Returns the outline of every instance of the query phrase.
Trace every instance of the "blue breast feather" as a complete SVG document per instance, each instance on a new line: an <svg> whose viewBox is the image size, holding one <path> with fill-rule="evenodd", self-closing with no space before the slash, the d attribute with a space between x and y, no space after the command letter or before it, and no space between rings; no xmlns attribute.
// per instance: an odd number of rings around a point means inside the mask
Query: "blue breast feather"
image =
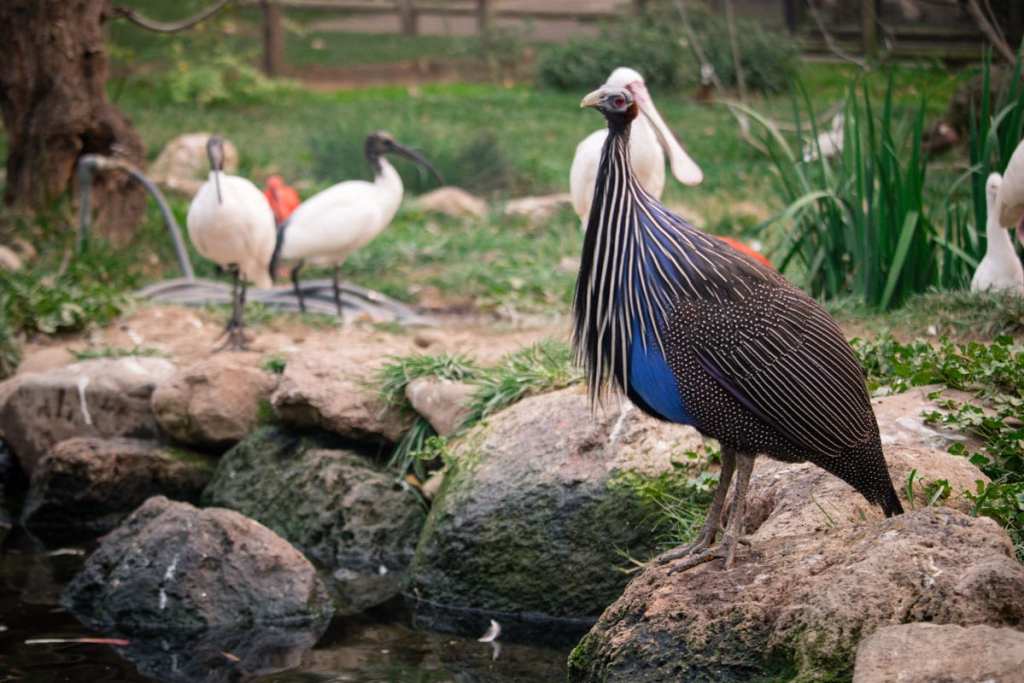
<svg viewBox="0 0 1024 683"><path fill-rule="evenodd" d="M648 345L646 349L637 329L631 343L629 367L629 382L631 391L641 398L648 408L667 421L684 424L693 424L693 417L689 415L682 401L675 377L652 336L648 335Z"/></svg>

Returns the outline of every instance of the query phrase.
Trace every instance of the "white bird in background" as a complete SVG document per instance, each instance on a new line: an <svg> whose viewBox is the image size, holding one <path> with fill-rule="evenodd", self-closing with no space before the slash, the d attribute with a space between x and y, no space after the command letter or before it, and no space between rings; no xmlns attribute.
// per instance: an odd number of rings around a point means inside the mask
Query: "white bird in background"
<svg viewBox="0 0 1024 683"><path fill-rule="evenodd" d="M1024 139L1017 146L1008 163L1003 176L1003 180L997 196L997 205L999 209L999 222L1002 227L1008 229L1016 227L1018 240L1024 242Z"/></svg>
<svg viewBox="0 0 1024 683"><path fill-rule="evenodd" d="M807 162L819 159L819 149L822 156L826 159L834 157L842 152L844 141L844 127L845 119L841 110L832 119L830 130L819 133L815 142L807 142L804 147L803 154L803 160Z"/></svg>
<svg viewBox="0 0 1024 683"><path fill-rule="evenodd" d="M1009 233L1001 224L999 197L1004 180L998 173L991 173L986 184L986 196L987 216L986 225L987 247L985 255L972 278L971 291L982 291L997 290L1024 293L1024 268L1014 249Z"/></svg>
<svg viewBox="0 0 1024 683"><path fill-rule="evenodd" d="M642 115L633 122L629 143L630 163L639 182L648 193L657 198L661 198L665 182L665 152L667 152L673 175L684 185L699 185L704 177L699 166L688 156L660 116L647 90L642 76L633 69L621 67L614 70L603 87L627 89L632 93ZM607 129L601 129L586 137L577 147L570 171L570 191L573 207L586 228L602 151L607 134Z"/></svg>
<svg viewBox="0 0 1024 683"><path fill-rule="evenodd" d="M353 253L371 241L390 224L402 200L404 186L396 169L384 158L385 154L397 153L424 167L441 182L441 177L431 164L420 154L396 142L390 134L380 131L367 136L364 149L366 159L374 174L373 182L357 180L345 181L326 189L300 204L280 230L271 270L275 269L278 260L297 262L290 275L301 310L306 311L298 277L300 269L307 263L333 266L333 292L338 314L342 312L338 277L341 264Z"/></svg>
<svg viewBox="0 0 1024 683"><path fill-rule="evenodd" d="M208 180L202 185L193 199L187 215L187 233L200 254L233 273L233 312L226 328L227 344L235 348L245 348L243 316L247 282L251 282L259 287L272 287L269 266L277 240L274 215L269 203L263 193L247 179L223 173L224 152L223 138L211 135L207 143L207 152L211 169Z"/></svg>

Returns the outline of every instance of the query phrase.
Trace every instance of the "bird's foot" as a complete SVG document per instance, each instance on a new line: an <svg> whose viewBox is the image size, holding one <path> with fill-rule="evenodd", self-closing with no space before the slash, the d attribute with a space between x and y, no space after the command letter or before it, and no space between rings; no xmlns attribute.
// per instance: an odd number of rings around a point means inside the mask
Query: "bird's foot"
<svg viewBox="0 0 1024 683"><path fill-rule="evenodd" d="M702 530L696 540L689 544L668 550L654 558L653 563L658 564L664 564L705 551L713 545L717 533L717 529L709 529L707 524Z"/></svg>
<svg viewBox="0 0 1024 683"><path fill-rule="evenodd" d="M720 559L724 561L723 566L726 570L731 569L735 566L736 548L739 544L749 545L749 539L739 538L727 532L717 546L707 548L695 553L689 554L676 559L663 560L664 555L657 558L658 563L670 562L671 564L668 571L669 575L686 571L699 565L713 560Z"/></svg>

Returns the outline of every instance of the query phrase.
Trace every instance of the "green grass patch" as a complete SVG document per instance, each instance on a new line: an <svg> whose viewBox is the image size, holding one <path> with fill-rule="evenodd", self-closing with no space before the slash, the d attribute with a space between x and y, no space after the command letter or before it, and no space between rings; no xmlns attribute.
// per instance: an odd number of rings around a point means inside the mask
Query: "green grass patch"
<svg viewBox="0 0 1024 683"><path fill-rule="evenodd" d="M103 346L101 347L93 347L81 350L70 350L76 360L81 361L102 358L149 357L164 357L166 354L157 349L149 347L142 347L136 346L128 348L120 347Z"/></svg>

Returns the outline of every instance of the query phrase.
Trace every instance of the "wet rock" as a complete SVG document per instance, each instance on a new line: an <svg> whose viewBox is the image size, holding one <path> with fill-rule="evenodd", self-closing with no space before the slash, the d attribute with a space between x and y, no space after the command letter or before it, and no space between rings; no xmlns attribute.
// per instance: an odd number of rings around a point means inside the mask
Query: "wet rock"
<svg viewBox="0 0 1024 683"><path fill-rule="evenodd" d="M261 404L269 411L269 397L277 383L277 376L259 367L260 356L256 354L217 354L179 371L160 383L153 392L151 403L154 415L163 430L180 442L202 447L224 448L242 439L255 428L260 418Z"/></svg>
<svg viewBox="0 0 1024 683"><path fill-rule="evenodd" d="M303 658L322 635L328 624L324 622L297 628L272 627L214 628L198 634L193 633L175 634L162 633L158 636L140 637L136 634L128 634L129 645L115 649L118 655L133 663L141 674L162 683L234 683L299 667L303 662Z"/></svg>
<svg viewBox="0 0 1024 683"><path fill-rule="evenodd" d="M210 133L201 132L182 134L168 142L148 170L149 177L164 189L190 197L195 194L208 177L209 169L206 146ZM224 139L224 171L228 173L237 173L239 156L234 143Z"/></svg>
<svg viewBox="0 0 1024 683"><path fill-rule="evenodd" d="M881 519L881 509L871 505L855 490L837 477L810 463L784 463L762 457L757 459L749 490L746 522L748 529L756 529L752 538L764 540L862 523L866 519ZM928 486L944 480L949 486L949 495L936 502L968 514L974 507L962 494L966 491L975 491L977 481L989 482L988 477L966 459L936 449L889 446L884 448L890 475L906 510L927 506L933 489ZM914 470L914 501L908 501L906 482Z"/></svg>
<svg viewBox="0 0 1024 683"><path fill-rule="evenodd" d="M0 385L0 434L11 446L23 469L31 477L37 461L58 442L77 436L152 438L160 432L150 409L150 398L155 386L174 372L174 365L166 359L150 357L126 357L115 359L93 359L42 373L19 375Z"/></svg>
<svg viewBox="0 0 1024 683"><path fill-rule="evenodd" d="M33 473L21 520L23 525L38 536L56 540L78 539L84 536L96 536L110 531L141 504L154 495L164 495L172 499L196 502L213 474L213 462L205 457L162 446L154 442L124 438L104 439L93 437L77 437L58 443L38 462Z"/></svg>
<svg viewBox="0 0 1024 683"><path fill-rule="evenodd" d="M414 379L406 386L405 394L415 411L427 420L437 433L442 436L447 436L456 432L463 424L470 413L469 404L476 390L476 386L451 380L428 377Z"/></svg>
<svg viewBox="0 0 1024 683"><path fill-rule="evenodd" d="M271 399L276 414L283 423L300 428L317 427L354 440L381 443L396 443L413 423L413 416L383 403L378 394L372 375L384 360L386 352L379 349L374 356L342 355L332 351L310 351L290 358Z"/></svg>
<svg viewBox="0 0 1024 683"><path fill-rule="evenodd" d="M610 606L569 657L569 680L642 683L652 681L843 680L850 676L858 641L881 627L918 620L942 624L1020 624L1024 618L1024 568L1015 560L1008 534L989 518L974 518L946 508L928 508L874 523L779 539L755 540L750 548L741 548L735 568L725 571L718 560L671 576L667 566L650 566L631 582L620 599Z"/></svg>
<svg viewBox="0 0 1024 683"><path fill-rule="evenodd" d="M101 630L113 628L130 632L200 631L212 627L237 627L258 625L299 627L328 621L332 613L331 601L312 564L289 543L264 526L236 512L218 508L201 509L155 496L138 508L123 524L106 536L64 592L62 603L88 626Z"/></svg>
<svg viewBox="0 0 1024 683"><path fill-rule="evenodd" d="M969 393L944 388L940 385L913 388L905 392L872 399L872 405L877 419L883 445L899 444L905 446L917 446L940 449L946 449L954 443L961 442L972 448L980 448L980 442L954 430L938 425L925 424L923 414L937 411L943 412L937 404L938 399L932 399L931 395L941 390L941 398L961 401L974 400Z"/></svg>
<svg viewBox="0 0 1024 683"><path fill-rule="evenodd" d="M534 222L548 219L558 211L571 206L571 196L567 193L559 193L550 195L527 197L511 200L505 206L504 214L508 216L517 216L524 217Z"/></svg>
<svg viewBox="0 0 1024 683"><path fill-rule="evenodd" d="M429 515L417 549L410 592L418 601L420 623L442 629L479 628L479 618L490 612L533 613L537 620L591 618L618 596L628 579L622 553L645 558L655 551L650 516L653 512L629 487L618 485L624 472L653 477L673 470L672 460L686 460L683 451L700 447L701 439L693 429L655 421L628 405L592 415L584 390L576 387L527 399L492 417L454 444L455 466L449 469ZM463 625L456 616L461 612L471 616Z"/></svg>
<svg viewBox="0 0 1024 683"><path fill-rule="evenodd" d="M912 623L881 628L861 642L857 652L853 683L934 683L940 681L963 683L1019 683L1024 680L1024 631L980 625L967 627L926 623Z"/></svg>
<svg viewBox="0 0 1024 683"><path fill-rule="evenodd" d="M27 484L24 475L10 450L4 442L0 439L0 547L13 526L17 510Z"/></svg>
<svg viewBox="0 0 1024 683"><path fill-rule="evenodd" d="M65 347L54 346L37 350L24 355L17 369L17 374L23 374L35 372L44 372L66 366L76 362L75 356Z"/></svg>
<svg viewBox="0 0 1024 683"><path fill-rule="evenodd" d="M485 201L458 187L446 186L423 194L414 200L413 204L418 210L439 213L454 217L461 217L482 218L487 214L488 206Z"/></svg>
<svg viewBox="0 0 1024 683"><path fill-rule="evenodd" d="M329 574L328 584L340 613L353 614L389 600L401 591L425 514L415 495L396 484L393 474L380 471L359 454L340 449L328 439L309 435L300 437L274 427L261 429L224 455L203 499L209 504L234 509L262 523L287 539Z"/></svg>

